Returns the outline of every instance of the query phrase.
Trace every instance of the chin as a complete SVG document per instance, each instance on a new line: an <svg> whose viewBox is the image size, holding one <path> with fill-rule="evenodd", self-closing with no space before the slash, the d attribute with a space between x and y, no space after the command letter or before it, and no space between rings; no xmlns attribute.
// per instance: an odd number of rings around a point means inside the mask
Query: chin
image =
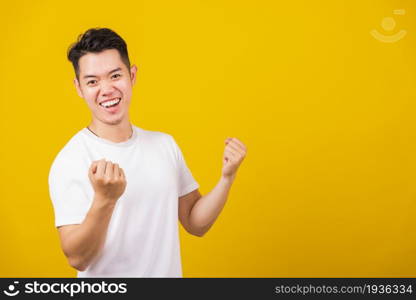
<svg viewBox="0 0 416 300"><path fill-rule="evenodd" d="M111 115L106 115L99 113L93 113L93 118L99 122L100 123L108 125L117 125L121 123L125 118L125 114L122 112L117 113L119 114Z"/></svg>
<svg viewBox="0 0 416 300"><path fill-rule="evenodd" d="M108 125L117 125L121 123L122 122L122 118L118 118L120 119L106 120L104 120L104 123Z"/></svg>
<svg viewBox="0 0 416 300"><path fill-rule="evenodd" d="M109 117L111 118L106 117L108 118L99 117L98 119L96 116L96 121L97 119L100 123L108 125L116 125L120 124L123 120L123 117L121 116L114 116L113 118Z"/></svg>

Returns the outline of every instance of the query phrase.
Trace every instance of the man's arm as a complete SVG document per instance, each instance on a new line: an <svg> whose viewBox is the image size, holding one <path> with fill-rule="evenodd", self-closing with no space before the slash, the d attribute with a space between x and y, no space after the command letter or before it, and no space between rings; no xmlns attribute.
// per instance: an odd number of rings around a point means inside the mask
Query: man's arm
<svg viewBox="0 0 416 300"><path fill-rule="evenodd" d="M102 160L97 162L93 162L89 171L89 177L94 188L95 192L93 203L82 224L74 225L69 225L58 227L62 248L71 266L80 271L84 271L98 255L104 244L108 227L116 202L125 190L126 182L123 170L116 164Z"/></svg>
<svg viewBox="0 0 416 300"><path fill-rule="evenodd" d="M62 249L67 258L70 265L74 268L80 271L84 271L101 250L104 244L109 222L113 213L114 205L103 205L101 200L95 198L92 205L85 218L82 224L72 225L67 225L58 227Z"/></svg>
<svg viewBox="0 0 416 300"><path fill-rule="evenodd" d="M184 228L191 234L201 237L210 229L221 212L226 202L231 187L236 175L239 166L246 156L247 150L244 144L234 137L233 139L227 139L224 154L222 175L219 181L212 191L205 196L201 196L199 190L195 190L192 192L179 198L179 218Z"/></svg>

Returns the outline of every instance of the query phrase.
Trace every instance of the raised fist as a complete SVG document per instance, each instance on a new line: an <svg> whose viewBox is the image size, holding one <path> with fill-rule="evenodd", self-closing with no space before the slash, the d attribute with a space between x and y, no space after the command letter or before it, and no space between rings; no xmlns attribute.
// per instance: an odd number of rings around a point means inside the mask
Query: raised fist
<svg viewBox="0 0 416 300"><path fill-rule="evenodd" d="M247 150L246 146L240 141L236 138L227 138L225 141L226 147L225 145L223 160L222 176L228 178L234 178L239 167L242 162L246 156Z"/></svg>
<svg viewBox="0 0 416 300"><path fill-rule="evenodd" d="M92 162L89 171L89 178L96 194L98 196L104 201L108 201L114 205L124 192L126 187L126 180L124 172L122 168L116 163L102 159L102 160Z"/></svg>

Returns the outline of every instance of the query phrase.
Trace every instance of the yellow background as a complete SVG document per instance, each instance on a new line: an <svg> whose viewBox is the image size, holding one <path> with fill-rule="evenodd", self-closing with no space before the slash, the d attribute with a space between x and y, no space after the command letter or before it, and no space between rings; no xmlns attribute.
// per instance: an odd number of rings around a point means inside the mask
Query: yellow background
<svg viewBox="0 0 416 300"><path fill-rule="evenodd" d="M69 267L60 248L47 181L50 166L55 156L70 138L90 121L89 110L72 85L73 68L66 58L66 50L79 34L92 27L110 27L121 35L128 44L131 62L137 64L139 71L132 101L131 118L134 124L145 129L167 132L175 137L203 194L209 192L219 180L225 137L236 136L248 146L248 154L240 170L224 210L211 230L202 238L190 236L180 228L184 277L416 277L415 238L416 156L415 86L416 65L415 38L416 5L414 1L257 1L12 1L4 2L0 13L1 117L0 184L1 188L0 233L0 277L47 277L76 276L75 270ZM382 43L369 34L373 28L388 36L403 28L408 34L397 43ZM383 31L380 23L384 17L394 17L397 26L390 32ZM393 15L394 9L405 9L405 15Z"/></svg>

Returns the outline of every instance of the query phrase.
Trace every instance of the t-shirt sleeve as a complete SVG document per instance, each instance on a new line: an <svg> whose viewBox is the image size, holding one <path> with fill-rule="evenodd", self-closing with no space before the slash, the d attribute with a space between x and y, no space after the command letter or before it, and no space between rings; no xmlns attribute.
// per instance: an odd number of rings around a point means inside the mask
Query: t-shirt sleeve
<svg viewBox="0 0 416 300"><path fill-rule="evenodd" d="M184 157L182 152L180 148L177 144L173 137L171 137L174 146L178 169L178 197L183 196L199 188L199 184L197 182L194 178L190 170L187 165Z"/></svg>
<svg viewBox="0 0 416 300"><path fill-rule="evenodd" d="M90 207L92 200L87 195L85 187L85 180L89 180L87 173L84 177L85 170L82 170L74 164L61 158L55 160L51 167L49 175L49 191L53 206L55 215L55 226L58 227L63 225L78 224L82 223Z"/></svg>

